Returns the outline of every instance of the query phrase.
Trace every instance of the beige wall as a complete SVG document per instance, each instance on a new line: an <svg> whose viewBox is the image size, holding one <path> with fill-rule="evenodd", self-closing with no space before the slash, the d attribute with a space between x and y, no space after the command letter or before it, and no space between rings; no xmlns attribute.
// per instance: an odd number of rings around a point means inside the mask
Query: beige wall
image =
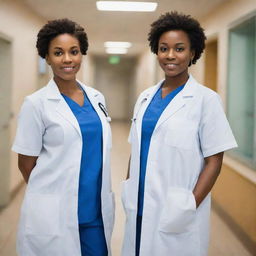
<svg viewBox="0 0 256 256"><path fill-rule="evenodd" d="M134 83L135 88L134 92L136 97L144 90L149 87L154 85L156 82L156 76L157 72L156 67L156 57L155 55L151 53L149 49L147 49L139 56L138 61L138 63L136 67L135 80L135 85Z"/></svg>
<svg viewBox="0 0 256 256"><path fill-rule="evenodd" d="M133 105L133 93L132 89L134 84L134 76L136 63L136 59L131 57L121 57L119 64L112 65L108 63L108 57L94 57L95 70L94 77L95 88L104 94L106 101L108 109L109 114L113 120L129 120L131 117L132 108L131 105Z"/></svg>
<svg viewBox="0 0 256 256"><path fill-rule="evenodd" d="M8 38L11 43L11 54L12 58L11 63L11 84L8 85L12 91L11 106L13 117L10 121L9 127L11 134L11 139L10 143L13 141L16 128L16 123L17 115L24 97L36 90L38 85L37 66L37 55L35 45L37 32L44 22L44 21L35 15L21 3L15 0L11 1L3 0L0 3L0 36ZM11 153L11 165L10 190L13 190L17 184L21 181L21 176L17 168L16 154Z"/></svg>
<svg viewBox="0 0 256 256"><path fill-rule="evenodd" d="M256 171L248 168L241 163L236 159L230 159L230 157L226 157L224 163L221 174L213 191L213 199L216 204L221 210L230 220L229 224L233 226L234 230L238 230L246 242L246 245L250 247L251 251L256 249L256 203L255 199L256 187ZM228 41L228 32L231 27L249 17L256 11L256 0L231 0L233 1L228 1L206 17L201 23L210 42L212 38L217 38L218 47L217 68L217 90L224 102L224 108L226 104L227 92L227 75ZM197 74L204 74L204 57L202 60L202 65L195 66ZM233 161L232 165L228 164Z"/></svg>

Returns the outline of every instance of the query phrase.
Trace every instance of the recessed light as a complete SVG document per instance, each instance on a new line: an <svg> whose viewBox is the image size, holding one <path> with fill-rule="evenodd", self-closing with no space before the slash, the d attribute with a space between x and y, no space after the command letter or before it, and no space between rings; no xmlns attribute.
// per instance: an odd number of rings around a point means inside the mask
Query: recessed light
<svg viewBox="0 0 256 256"><path fill-rule="evenodd" d="M152 12L156 10L157 4L158 3L152 2L141 2L123 1L97 1L96 4L98 10L103 11L119 11L138 12Z"/></svg>
<svg viewBox="0 0 256 256"><path fill-rule="evenodd" d="M116 48L114 47L121 48L130 48L132 44L129 42L124 42L112 41L108 41L104 43L104 47L111 48Z"/></svg>
<svg viewBox="0 0 256 256"><path fill-rule="evenodd" d="M126 54L128 52L127 48L106 48L106 53L111 54Z"/></svg>

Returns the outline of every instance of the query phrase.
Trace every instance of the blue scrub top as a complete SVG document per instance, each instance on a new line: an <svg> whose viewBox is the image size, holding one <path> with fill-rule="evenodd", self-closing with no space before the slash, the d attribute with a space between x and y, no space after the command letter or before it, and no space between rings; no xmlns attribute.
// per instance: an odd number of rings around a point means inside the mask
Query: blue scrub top
<svg viewBox="0 0 256 256"><path fill-rule="evenodd" d="M183 85L177 88L162 99L162 85L158 90L152 99L144 114L142 122L141 140L140 161L140 174L139 181L138 204L138 210L137 215L141 217L143 212L144 194L144 190L146 170L147 161L149 148L152 134L159 118L164 110L171 101L184 87Z"/></svg>
<svg viewBox="0 0 256 256"><path fill-rule="evenodd" d="M79 224L94 223L96 222L101 224L101 196L102 174L102 127L100 119L97 113L90 102L84 90L84 103L82 107L70 98L62 94L62 95L75 116L79 124L82 136L82 150L78 197L78 216Z"/></svg>

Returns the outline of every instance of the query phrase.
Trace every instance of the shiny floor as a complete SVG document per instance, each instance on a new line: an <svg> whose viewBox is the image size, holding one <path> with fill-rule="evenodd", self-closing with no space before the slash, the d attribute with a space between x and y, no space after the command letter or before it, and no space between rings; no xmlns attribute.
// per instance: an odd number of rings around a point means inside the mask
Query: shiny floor
<svg viewBox="0 0 256 256"><path fill-rule="evenodd" d="M113 122L112 125L113 140L112 161L112 173L113 189L116 195L116 218L112 242L113 256L119 256L120 254L122 243L122 238L125 218L120 199L121 185L121 181L125 179L127 170L127 164L129 156L129 145L127 142L127 138L129 130L127 123ZM212 210L211 219L211 238L209 256L250 256L253 255L249 253L243 245L231 231L229 228L216 213ZM15 249L15 239L20 206L24 192L24 185L8 207L0 211L0 256L16 256Z"/></svg>

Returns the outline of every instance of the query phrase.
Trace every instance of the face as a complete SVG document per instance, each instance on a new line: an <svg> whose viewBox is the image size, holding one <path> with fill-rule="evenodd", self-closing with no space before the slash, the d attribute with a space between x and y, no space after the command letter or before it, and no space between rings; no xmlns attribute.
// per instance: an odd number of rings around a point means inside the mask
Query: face
<svg viewBox="0 0 256 256"><path fill-rule="evenodd" d="M179 30L172 30L164 33L160 36L158 46L158 52L157 54L159 63L164 72L166 77L174 78L180 76L182 79L182 76L187 77L188 75L188 67L190 60L192 60L194 53L191 49L190 41L188 36L185 31Z"/></svg>
<svg viewBox="0 0 256 256"><path fill-rule="evenodd" d="M76 79L76 74L79 70L81 65L82 59L82 54L81 54L79 42L77 38L69 34L61 34L53 39L50 43L49 46L48 54L46 58L47 63L51 66L54 76L55 81L59 82L64 81L70 81Z"/></svg>

